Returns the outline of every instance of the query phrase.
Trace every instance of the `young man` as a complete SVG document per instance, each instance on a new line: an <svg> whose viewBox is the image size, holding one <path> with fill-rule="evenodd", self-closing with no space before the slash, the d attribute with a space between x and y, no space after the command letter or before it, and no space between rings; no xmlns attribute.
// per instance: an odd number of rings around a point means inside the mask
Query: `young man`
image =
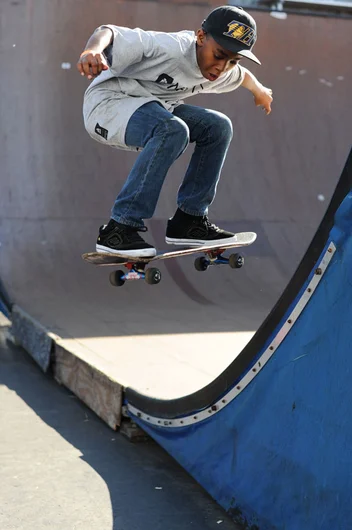
<svg viewBox="0 0 352 530"><path fill-rule="evenodd" d="M83 113L86 130L94 140L116 148L141 151L112 209L110 222L100 228L96 248L100 252L123 253L135 256L151 257L155 255L156 249L145 241L139 233L147 230L143 221L153 216L164 180L171 165L185 150L190 142L195 144L194 152L177 197L178 208L173 218L168 221L166 232L166 243L187 246L232 242L235 235L210 223L207 216L209 205L213 202L221 172L232 136L232 125L228 117L220 112L184 104L183 99L199 93L221 93L231 91L243 86L253 93L255 105L263 107L268 115L271 111L272 91L261 84L252 73L238 64L243 57L261 64L251 50L256 40L256 24L253 18L240 7L222 6L212 11L197 32L189 31L166 33L108 25L99 27L90 38L77 64L80 73L93 81L85 92Z"/></svg>

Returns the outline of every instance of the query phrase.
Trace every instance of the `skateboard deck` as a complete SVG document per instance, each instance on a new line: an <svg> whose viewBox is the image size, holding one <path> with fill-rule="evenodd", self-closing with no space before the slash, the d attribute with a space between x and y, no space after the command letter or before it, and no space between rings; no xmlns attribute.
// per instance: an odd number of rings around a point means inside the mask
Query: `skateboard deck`
<svg viewBox="0 0 352 530"><path fill-rule="evenodd" d="M236 234L237 238L237 242L229 244L205 246L191 247L184 247L177 250L167 251L158 251L156 255L152 257L141 257L129 256L125 254L93 252L83 254L82 258L86 261L95 265L106 266L123 265L129 263L148 263L154 261L208 252L215 250L219 250L224 251L228 249L249 246L255 242L257 235L253 232L245 232Z"/></svg>
<svg viewBox="0 0 352 530"><path fill-rule="evenodd" d="M151 284L160 282L161 274L159 270L155 268L146 269L146 265L152 262L157 261L185 256L189 256L197 254L202 254L205 256L195 259L195 268L200 271L204 271L211 265L224 264L228 264L233 268L239 268L243 266L244 258L238 254L234 254L227 258L221 255L228 249L245 247L254 243L258 235L253 232L243 232L235 234L238 241L220 245L206 245L194 247L189 247L168 251L157 251L156 255L152 257L143 257L129 256L125 254L93 252L83 254L82 258L88 262L98 266L115 266L120 265L126 267L129 272L115 271L110 275L110 281L114 286L122 285L128 280L144 279Z"/></svg>

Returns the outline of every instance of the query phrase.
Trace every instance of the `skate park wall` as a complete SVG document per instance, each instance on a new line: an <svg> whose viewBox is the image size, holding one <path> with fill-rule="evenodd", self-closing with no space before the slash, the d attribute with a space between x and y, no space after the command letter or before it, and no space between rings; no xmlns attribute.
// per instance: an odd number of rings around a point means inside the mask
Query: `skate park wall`
<svg viewBox="0 0 352 530"><path fill-rule="evenodd" d="M133 162L135 155L109 149L93 142L83 129L82 100L88 81L80 77L74 66L90 34L100 25L107 23L167 31L198 28L211 8L221 3L183 3L136 1L120 2L102 1L28 2L16 3L7 0L0 5L2 25L0 44L9 60L2 61L1 111L0 278L9 295L1 296L4 313L25 315L27 339L30 334L27 323L39 323L27 344L34 356L39 348L39 364L46 370L53 359L59 368L59 350L80 352L75 356L90 365L84 383L73 376L77 364L67 363L65 384L112 426L119 424L123 389L128 387L141 396L176 399L198 392L227 369L243 346L238 334L252 336L272 310L304 255L324 215L344 165L351 141L350 87L351 83L350 20L291 15L285 20L274 19L266 12L253 12L260 32L255 51L263 63L262 67L246 64L274 93L273 113L268 117L254 107L251 95L243 89L224 95L206 95L186 101L225 112L232 120L235 133L211 213L212 219L226 228L257 231L259 240L246 252L247 264L240 272L218 269L207 276L192 270L190 262L164 264L162 283L154 288L136 283L117 292L108 285L106 272L84 264L79 255L94 248L98 227L108 219L112 203ZM169 172L154 218L147 222L150 240L161 247L167 219L175 211L177 190L190 155L186 153ZM263 513L256 500L242 492L241 506L244 513ZM116 400L107 399L102 390L102 376L109 390L115 380L120 392ZM213 491L215 479L207 489L229 510L230 485L223 496ZM197 476L190 462L193 458L191 449L180 461ZM250 387L259 401L265 392L257 382ZM171 453L177 454L178 438L168 434ZM225 438L220 453L232 454ZM222 391L229 390L235 381L227 379ZM333 491L338 492L343 482L338 482ZM188 360L197 352L191 367ZM244 419L249 413L243 404ZM86 359L94 355L94 365ZM338 404L330 401L331 410Z"/></svg>
<svg viewBox="0 0 352 530"><path fill-rule="evenodd" d="M165 333L185 331L253 331L259 327L288 282L321 221L348 152L351 123L348 113L350 69L347 53L349 35L346 20L291 16L285 21L273 19L268 13L256 13L260 35L255 49L263 63L262 67L248 65L263 83L274 89L273 113L268 117L254 107L251 94L242 89L230 94L196 97L188 102L214 108L229 115L233 122L235 135L211 212L212 220L237 231L252 230L258 233L257 243L248 252L248 266L241 271L240 281L226 269L221 279L189 272L189 265L168 263L164 289L153 290L155 306L160 308L154 319L148 318L149 296L138 289L119 292L119 303L128 310L119 327L100 327L100 319L93 316L88 325L83 325L79 313L84 314L88 305L94 303L95 310L105 305L107 312L116 311L116 296L106 284L106 274L88 268L80 261L80 254L93 249L99 225L107 221L113 201L133 162L135 154L115 151L94 143L84 131L82 116L82 96L88 84L75 70L75 63L91 32L106 21L170 31L186 27L197 29L210 7L208 3L199 5L158 2L101 2L98 9L95 2L46 3L40 1L21 4L2 3L1 14L5 22L1 36L3 48L11 54L11 60L4 65L1 89L2 113L2 166L3 183L1 197L1 277L14 301L61 336L104 335L131 332L129 306L141 333ZM176 193L189 158L189 152L170 170L154 218L148 222L152 242L162 245L166 221L176 208ZM171 298L164 294L171 286L173 298L171 318L159 320ZM89 288L94 292L93 301L88 295ZM326 38L337 33L340 39Z"/></svg>

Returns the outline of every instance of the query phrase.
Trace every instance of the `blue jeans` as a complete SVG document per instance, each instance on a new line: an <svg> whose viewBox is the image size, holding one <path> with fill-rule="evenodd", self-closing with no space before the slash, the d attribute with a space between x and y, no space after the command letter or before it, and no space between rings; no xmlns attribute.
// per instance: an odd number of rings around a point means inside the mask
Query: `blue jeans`
<svg viewBox="0 0 352 530"><path fill-rule="evenodd" d="M232 138L232 124L228 117L219 112L185 104L176 107L173 114L169 112L156 102L151 102L139 108L130 119L126 131L125 140L127 145L143 148L114 204L111 217L121 223L139 227L144 225L143 220L153 216L164 180L171 165L185 150L190 143L195 143L195 148L185 176L178 192L177 203L179 208L188 214L200 216L207 214L209 205L213 202L224 161Z"/></svg>

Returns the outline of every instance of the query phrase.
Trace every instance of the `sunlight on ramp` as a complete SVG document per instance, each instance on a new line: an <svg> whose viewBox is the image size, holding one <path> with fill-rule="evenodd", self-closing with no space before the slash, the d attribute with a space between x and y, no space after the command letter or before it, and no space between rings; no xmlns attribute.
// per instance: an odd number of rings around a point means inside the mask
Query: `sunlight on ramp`
<svg viewBox="0 0 352 530"><path fill-rule="evenodd" d="M248 332L199 333L195 334L171 334L112 337L100 337L69 339L60 340L61 345L101 371L125 387L129 386L147 395L160 398L169 399L183 396L195 392L208 384L224 370L237 356L251 339L255 332Z"/></svg>

